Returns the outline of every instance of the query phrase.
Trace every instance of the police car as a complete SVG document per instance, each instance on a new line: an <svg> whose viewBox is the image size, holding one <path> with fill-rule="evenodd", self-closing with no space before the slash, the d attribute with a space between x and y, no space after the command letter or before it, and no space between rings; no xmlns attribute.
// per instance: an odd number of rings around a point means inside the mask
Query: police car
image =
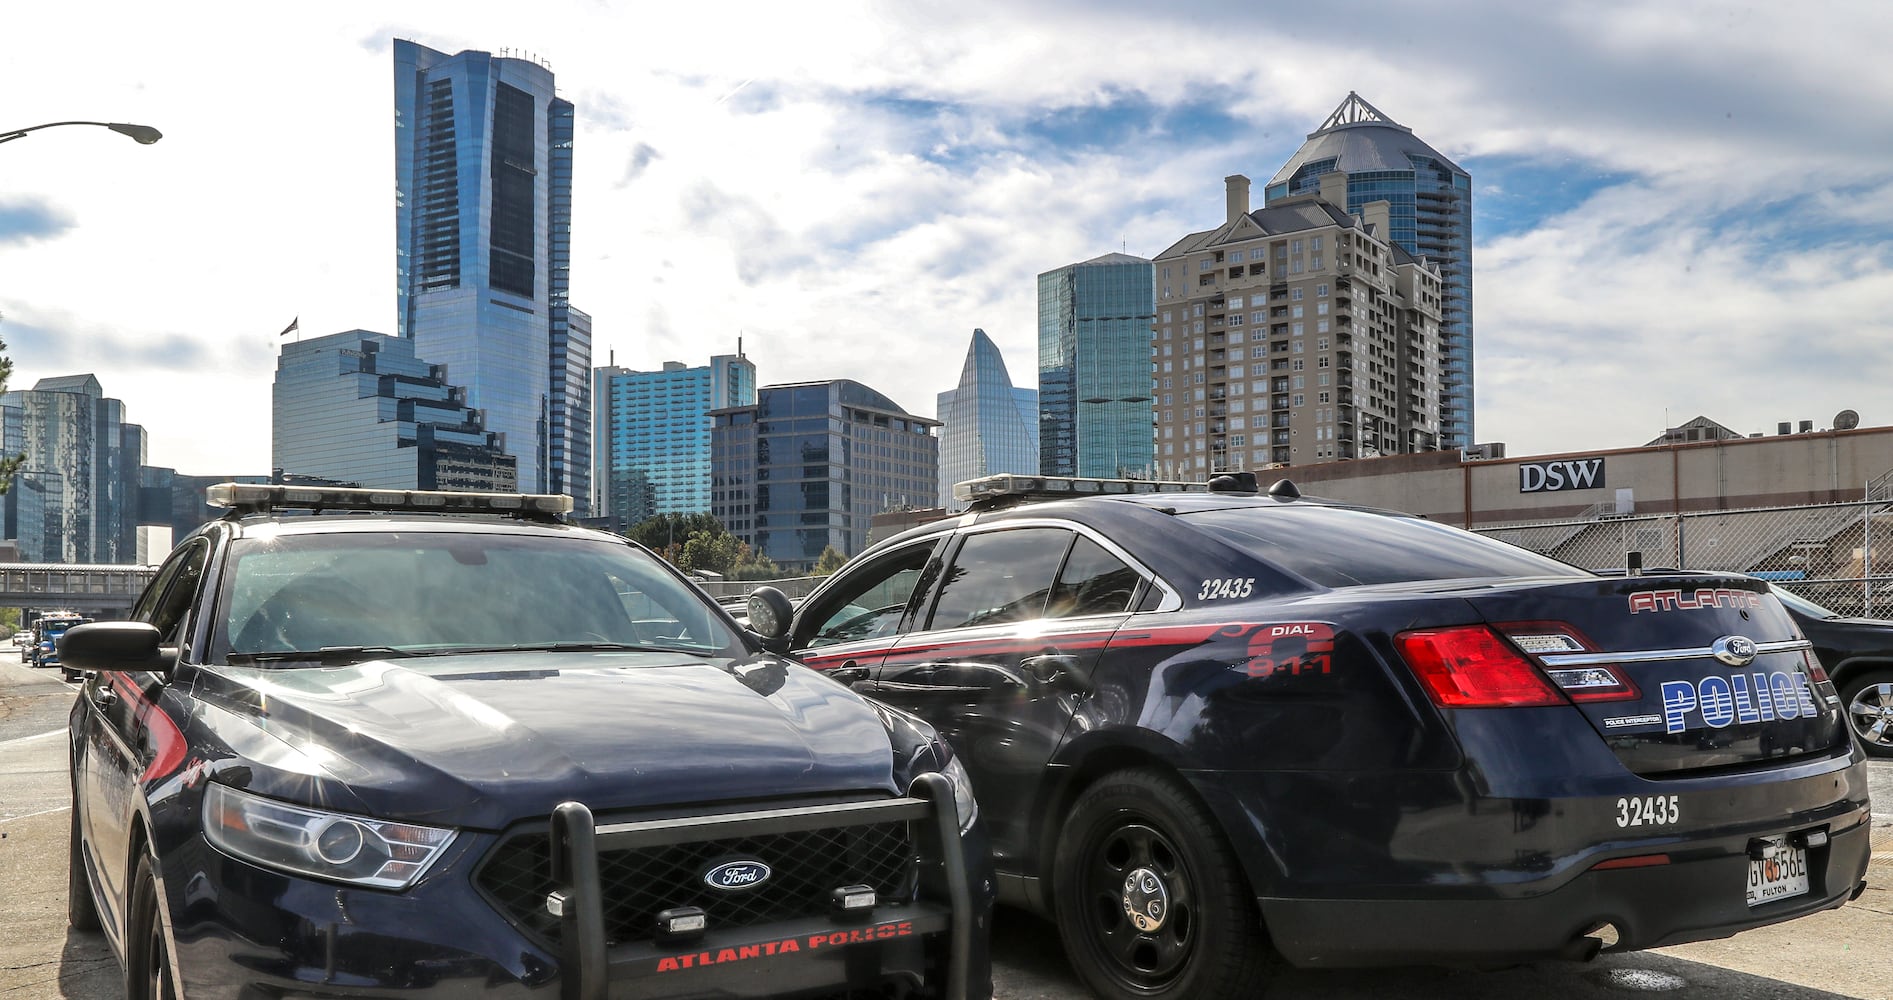
<svg viewBox="0 0 1893 1000"><path fill-rule="evenodd" d="M137 602L132 620L74 626L60 642L66 666L89 671L71 713L70 923L103 932L125 967L130 1000L223 997L531 997L990 996L988 855L963 767L930 727L770 652L667 564L623 538L563 523L569 497L222 485L208 495L230 513L181 541Z"/></svg>
<svg viewBox="0 0 1893 1000"><path fill-rule="evenodd" d="M1859 893L1870 849L1867 771L1819 663L1765 583L1749 578L1603 577L1427 519L1302 497L1287 481L1263 491L1246 475L1198 485L1001 476L960 484L969 513L907 531L864 551L802 603L777 641L814 667L931 721L955 747L978 791L1004 899L1054 917L1074 967L1101 998L1251 996L1279 955L1300 966L1508 962L1646 948L1720 936L1838 906Z"/></svg>

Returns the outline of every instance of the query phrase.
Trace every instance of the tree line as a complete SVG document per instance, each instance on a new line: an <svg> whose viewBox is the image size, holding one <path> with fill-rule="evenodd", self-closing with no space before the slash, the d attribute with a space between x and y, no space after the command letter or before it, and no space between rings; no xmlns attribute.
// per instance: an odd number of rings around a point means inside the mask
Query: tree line
<svg viewBox="0 0 1893 1000"><path fill-rule="evenodd" d="M732 535L722 523L708 513L681 514L668 513L657 515L641 522L625 532L626 537L646 546L677 567L686 571L708 571L733 580L769 580L804 574L784 570L767 555L755 551ZM830 544L820 555L811 574L820 576L833 574L847 558Z"/></svg>

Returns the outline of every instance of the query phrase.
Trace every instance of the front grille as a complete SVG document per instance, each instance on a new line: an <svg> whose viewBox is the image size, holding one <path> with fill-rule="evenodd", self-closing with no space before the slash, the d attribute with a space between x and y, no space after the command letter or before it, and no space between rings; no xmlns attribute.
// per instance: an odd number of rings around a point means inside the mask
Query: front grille
<svg viewBox="0 0 1893 1000"><path fill-rule="evenodd" d="M657 912L675 907L695 906L705 910L711 928L740 927L827 913L833 889L846 885L870 884L884 902L911 899L916 879L915 853L905 822L891 822L802 832L666 845L600 853L599 866L606 938L611 945L651 939ZM551 945L560 943L561 925L543 905L554 887L550 872L549 837L543 833L522 833L506 839L489 854L475 881L504 914ZM735 891L714 890L703 882L702 874L717 863L736 857L761 859L773 872L761 886Z"/></svg>

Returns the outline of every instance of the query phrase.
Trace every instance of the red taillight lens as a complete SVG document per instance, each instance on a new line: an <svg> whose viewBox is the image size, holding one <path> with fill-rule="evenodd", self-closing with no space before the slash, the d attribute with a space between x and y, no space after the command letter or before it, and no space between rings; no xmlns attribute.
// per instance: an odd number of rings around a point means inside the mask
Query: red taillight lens
<svg viewBox="0 0 1893 1000"><path fill-rule="evenodd" d="M1436 704L1446 708L1525 707L1567 705L1568 701L1533 664L1493 630L1481 625L1439 629L1418 630L1401 633L1394 639L1402 655Z"/></svg>
<svg viewBox="0 0 1893 1000"><path fill-rule="evenodd" d="M1803 658L1807 674L1813 683L1828 682L1830 679L1821 663L1811 650L1803 650Z"/></svg>

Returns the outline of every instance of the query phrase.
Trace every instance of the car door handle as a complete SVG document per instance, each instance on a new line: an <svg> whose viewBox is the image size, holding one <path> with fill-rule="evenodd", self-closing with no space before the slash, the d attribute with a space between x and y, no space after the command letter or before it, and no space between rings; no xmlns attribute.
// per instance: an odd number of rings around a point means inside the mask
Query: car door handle
<svg viewBox="0 0 1893 1000"><path fill-rule="evenodd" d="M868 679L871 672L869 667L863 666L852 660L845 661L839 666L828 671L828 675L839 683L851 686Z"/></svg>
<svg viewBox="0 0 1893 1000"><path fill-rule="evenodd" d="M1072 655L1059 653L1055 650L1049 650L1044 653L1021 658L1020 665L1025 674L1036 682L1049 686L1060 684L1081 691L1089 691L1091 684L1091 679L1080 658Z"/></svg>
<svg viewBox="0 0 1893 1000"><path fill-rule="evenodd" d="M93 700L96 706L102 709L108 709L118 704L119 696L109 688L100 688L94 695Z"/></svg>

